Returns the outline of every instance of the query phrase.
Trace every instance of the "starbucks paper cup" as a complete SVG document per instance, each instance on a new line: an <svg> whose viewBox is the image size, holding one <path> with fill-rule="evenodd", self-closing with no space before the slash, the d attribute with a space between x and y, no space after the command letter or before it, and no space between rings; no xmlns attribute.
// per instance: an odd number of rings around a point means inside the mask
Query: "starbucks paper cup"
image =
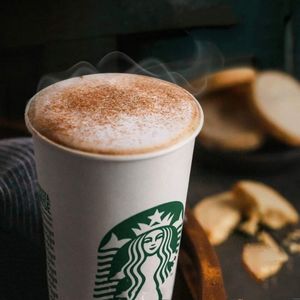
<svg viewBox="0 0 300 300"><path fill-rule="evenodd" d="M47 253L47 268L49 293L50 299L75 300L100 299L142 299L146 300L171 299L181 238L182 226L190 172L195 136L199 133L202 123L188 138L166 149L143 154L119 155L105 155L88 153L65 147L51 141L39 133L31 124L26 113L26 122L33 136L44 228L45 241Z"/></svg>

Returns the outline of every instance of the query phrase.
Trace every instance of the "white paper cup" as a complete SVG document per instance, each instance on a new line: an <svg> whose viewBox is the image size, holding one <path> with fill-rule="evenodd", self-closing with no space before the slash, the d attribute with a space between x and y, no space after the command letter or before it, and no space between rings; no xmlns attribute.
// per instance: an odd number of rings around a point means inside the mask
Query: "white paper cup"
<svg viewBox="0 0 300 300"><path fill-rule="evenodd" d="M141 299L146 300L171 299L175 275L186 199L195 138L202 126L203 118L201 107L198 127L193 134L177 144L164 150L138 155L98 155L75 150L56 144L43 136L33 128L27 115L29 103L26 110L26 123L33 136L38 178L41 189L41 206L43 214L45 240L47 253L47 268L49 293L50 299L72 300L105 299Z"/></svg>

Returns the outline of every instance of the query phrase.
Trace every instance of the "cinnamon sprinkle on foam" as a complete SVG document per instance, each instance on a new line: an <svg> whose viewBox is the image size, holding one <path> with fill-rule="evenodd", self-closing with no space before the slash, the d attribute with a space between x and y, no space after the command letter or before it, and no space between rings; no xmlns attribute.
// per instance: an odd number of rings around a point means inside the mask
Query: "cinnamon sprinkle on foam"
<svg viewBox="0 0 300 300"><path fill-rule="evenodd" d="M109 74L96 74L73 78L59 82L46 88L38 93L30 104L28 115L31 124L38 132L53 141L68 147L83 151L104 154L136 154L154 151L169 147L187 138L199 127L200 111L193 96L178 86L158 79L138 75L111 73Z"/></svg>

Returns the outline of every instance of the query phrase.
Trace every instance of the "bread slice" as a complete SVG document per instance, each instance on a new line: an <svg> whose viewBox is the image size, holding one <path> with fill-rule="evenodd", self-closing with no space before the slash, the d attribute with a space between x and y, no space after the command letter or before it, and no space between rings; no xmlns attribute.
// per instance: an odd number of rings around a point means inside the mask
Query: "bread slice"
<svg viewBox="0 0 300 300"><path fill-rule="evenodd" d="M241 67L237 68L231 68L227 69L211 74L206 77L206 86L205 93L208 93L217 91L237 86L244 84L253 82L255 78L256 72L253 68L247 67ZM203 89L203 77L192 80L189 84L195 89L199 88Z"/></svg>
<svg viewBox="0 0 300 300"><path fill-rule="evenodd" d="M284 240L283 242L286 247L288 248L289 252L293 254L298 253L300 253L300 229L296 229L291 232L287 234L287 236Z"/></svg>
<svg viewBox="0 0 300 300"><path fill-rule="evenodd" d="M242 257L243 263L246 268L257 280L262 281L269 277L274 275L280 270L284 263L288 260L288 256L278 245L268 233L262 232L258 237L259 243L246 244L243 249Z"/></svg>
<svg viewBox="0 0 300 300"><path fill-rule="evenodd" d="M229 192L224 192L224 193L213 195L209 197L204 198L197 204L193 210L195 217L202 226L207 235L209 240L211 244L216 245L221 243L226 240L231 233L238 224L240 222L241 216L239 205L236 200L233 193Z"/></svg>
<svg viewBox="0 0 300 300"><path fill-rule="evenodd" d="M283 73L272 71L266 71L268 72L263 72L257 75L255 80L252 85L253 97L252 96L254 112L255 111L270 134L282 141L290 145L296 146L300 146L300 86L298 82L290 76Z"/></svg>
<svg viewBox="0 0 300 300"><path fill-rule="evenodd" d="M263 144L265 135L261 129L257 124L255 117L251 112L248 104L249 96L247 86L239 86L239 87L221 92L213 93L204 96L199 101L202 107L205 116L205 120L203 128L199 136L199 141L207 147L230 151L254 150L258 148Z"/></svg>
<svg viewBox="0 0 300 300"><path fill-rule="evenodd" d="M246 220L239 225L239 230L244 233L249 235L254 236L257 232L259 228L260 218L260 216L256 206L248 206L248 210L243 210L243 216L247 217L246 218Z"/></svg>
<svg viewBox="0 0 300 300"><path fill-rule="evenodd" d="M245 180L237 182L234 186L232 190L238 199L247 203L252 203L252 210L256 208L259 214L260 223L261 223L273 229L279 229L289 224L294 224L298 222L299 216L297 212L294 207L290 204L288 200L271 187L259 182L253 181L249 181Z"/></svg>
<svg viewBox="0 0 300 300"><path fill-rule="evenodd" d="M270 247L282 253L285 253L273 238L270 234L265 231L261 231L257 236L257 238L260 242L265 244Z"/></svg>

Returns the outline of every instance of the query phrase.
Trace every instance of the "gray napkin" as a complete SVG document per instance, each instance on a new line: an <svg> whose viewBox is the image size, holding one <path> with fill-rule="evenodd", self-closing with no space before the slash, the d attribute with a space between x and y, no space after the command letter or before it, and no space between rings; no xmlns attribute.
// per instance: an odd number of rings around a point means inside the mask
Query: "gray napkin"
<svg viewBox="0 0 300 300"><path fill-rule="evenodd" d="M27 239L40 243L42 240L42 222L37 194L37 180L35 168L35 164L32 141L32 138L15 138L0 141L0 229L11 232L12 231L20 234Z"/></svg>

